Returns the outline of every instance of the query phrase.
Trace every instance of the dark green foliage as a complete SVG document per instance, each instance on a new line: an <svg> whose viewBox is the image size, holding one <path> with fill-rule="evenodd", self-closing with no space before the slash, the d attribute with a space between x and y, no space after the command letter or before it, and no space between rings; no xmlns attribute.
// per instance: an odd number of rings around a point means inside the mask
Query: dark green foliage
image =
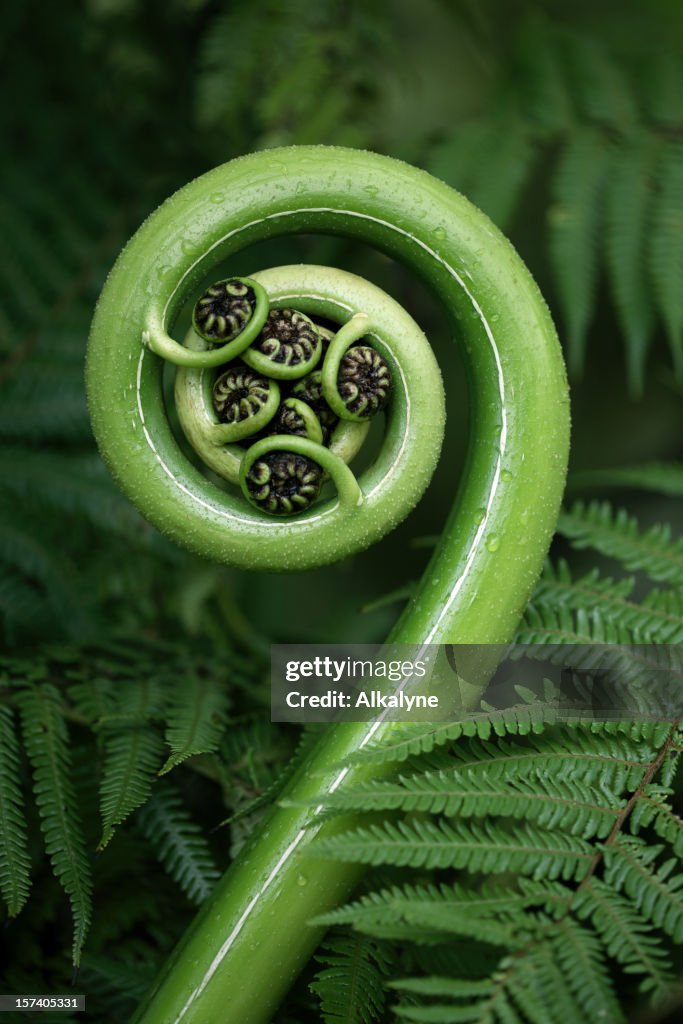
<svg viewBox="0 0 683 1024"><path fill-rule="evenodd" d="M634 61L620 59L595 37L531 16L514 35L509 59L491 86L491 102L479 117L456 127L431 155L429 168L472 197L503 229L513 225L539 160L553 160L547 209L548 245L559 307L566 327L569 365L577 374L586 366L586 347L596 310L601 276L606 276L625 346L626 370L632 393L642 394L647 357L658 319L668 338L673 364L680 373L683 320L680 285L683 255L679 217L683 169L680 143L671 134L674 123L678 131L683 100L680 56L653 57L645 71ZM666 78L666 117L647 108L650 97L662 102L659 90Z"/></svg>
<svg viewBox="0 0 683 1024"><path fill-rule="evenodd" d="M667 842L651 843L639 834L659 813L670 813L670 792L651 785L681 737L674 725L656 731L589 726L569 730L550 725L532 738L516 735L473 746L464 765L458 742L444 752L454 767L434 773L427 754L411 759L411 775L401 775L397 782L369 781L326 800L326 809L372 813L384 808L392 810L392 820L348 830L318 843L318 854L378 865L399 865L457 873L455 882L404 884L373 890L359 900L325 916L324 923L349 925L355 932L380 939L387 950L443 942L450 936L500 950L489 977L427 975L393 985L416 998L399 1006L401 1020L450 1021L546 1020L574 1020L602 1005L609 1021L623 1020L610 979L615 963L627 974L641 977L640 990L658 999L665 995L672 975L664 934L679 943L683 934L683 916L680 832L671 824L659 830ZM569 769L560 783L551 775L553 758L561 765L563 757L589 769L584 778ZM498 775L494 795L488 777L499 750L506 770ZM596 758L613 761L606 773L588 761L591 750ZM653 793L654 811L634 810Z"/></svg>
<svg viewBox="0 0 683 1024"><path fill-rule="evenodd" d="M529 693L529 703L504 713L485 708L460 722L394 726L393 735L371 744L353 758L354 764L397 764L392 779L369 779L328 796L320 813L327 817L351 812L369 816L367 824L345 828L342 817L336 834L317 843L317 855L373 865L381 871L404 869L397 884L369 886L362 897L322 917L321 922L373 938L394 955L394 972L419 963L422 972L389 982L402 998L395 1008L399 1021L472 1022L626 1020L625 993L641 993L656 1004L675 998L672 961L683 938L683 824L675 809L675 775L682 739L677 722L571 721L555 723ZM650 589L640 603L633 599L635 579L603 577L596 568L576 578L564 560L554 566L548 564L517 634L519 643L552 643L551 660L571 659L572 644L618 640L625 645L681 642L681 589ZM560 524L583 547L593 546L633 569L668 582L679 544L659 527L642 534L624 511L615 517L607 506L577 507ZM419 960L418 950L449 941L468 942L481 952L471 965L456 963L449 975ZM620 676L629 678L630 666L624 661Z"/></svg>
<svg viewBox="0 0 683 1024"><path fill-rule="evenodd" d="M364 935L333 934L323 944L320 953L315 957L318 962L326 965L317 975L310 987L320 1000L322 1019L326 1024L369 1024L381 1018L385 1003L384 980L388 972L388 957L379 944Z"/></svg>
<svg viewBox="0 0 683 1024"><path fill-rule="evenodd" d="M179 795L170 784L158 788L145 806L140 817L140 823L144 834L154 847L163 865L191 901L199 905L207 898L219 876L205 838L198 827L192 820Z"/></svg>
<svg viewBox="0 0 683 1024"><path fill-rule="evenodd" d="M67 728L62 713L60 693L49 683L30 684L18 694L18 702L22 723L24 744L33 773L33 786L47 853L51 859L53 870L69 897L74 921L73 956L74 965L79 963L92 912L91 897L91 871L75 791L71 777L71 761Z"/></svg>
<svg viewBox="0 0 683 1024"><path fill-rule="evenodd" d="M172 752L159 773L163 775L192 755L215 752L218 748L225 721L227 702L226 687L218 685L214 678L197 676L178 680L175 685L166 738Z"/></svg>
<svg viewBox="0 0 683 1024"><path fill-rule="evenodd" d="M331 239L277 239L224 269L229 274L295 261L327 263L367 275L401 298L435 342L449 390L449 447L430 494L407 526L350 564L298 578L241 577L185 556L144 523L112 482L90 438L82 383L86 337L97 293L123 242L160 200L191 177L243 152L297 141L364 146L423 165L476 201L513 239L547 295L575 370L572 493L551 558L520 625L518 640L599 639L664 645L683 641L680 382L683 321L681 229L683 62L675 48L683 30L675 5L567 5L541 0L523 11L500 0L344 3L141 3L131 0L65 5L55 20L31 0L3 11L4 67L13 97L0 111L5 144L0 205L0 622L9 649L0 666L0 882L3 991L69 991L73 954L93 1021L115 1024L127 1019L217 877L295 770L318 733L277 727L268 721L267 657L270 641L379 641L427 558L409 539L440 530L458 476L469 411L446 329L412 276L371 253ZM664 1019L665 1009L644 1006L681 974L683 828L677 767L683 740L667 724L551 722L521 695L512 714L482 710L464 722L397 728L388 742L358 755L370 775L381 765L395 774L337 793L324 814L343 816L325 855L378 862L351 901L324 918L335 930L277 1017L282 1023L436 1021L514 1024ZM351 832L340 823L356 803L373 816Z"/></svg>
<svg viewBox="0 0 683 1024"><path fill-rule="evenodd" d="M103 829L98 849L103 850L115 838L116 829L144 804L143 813L133 820L148 840L152 852L194 904L203 901L219 874L206 838L185 805L180 789L156 781L175 750L175 737L183 734L184 716L179 702L182 685L197 679L218 708L227 706L227 691L223 671L232 665L228 653L222 651L220 669L212 669L204 651L195 656L186 648L178 650L166 645L128 643L101 649L53 649L37 657L4 659L0 695L0 812L3 824L0 842L0 877L2 897L10 915L15 916L25 903L30 883L24 805L32 789L53 871L69 896L74 918L74 962L79 961L91 914L91 880L94 848L95 784L99 792ZM211 760L200 760L208 744L198 741L182 760L224 790L224 807L237 808L242 798L239 786L234 794L230 780L239 767L216 753ZM216 748L229 731L226 717L215 720L210 746ZM89 771L75 774L69 747L73 743L78 754L90 760ZM27 785L22 746L33 773L32 785ZM84 834L81 807L90 812ZM21 714L22 730L20 734L13 704ZM214 810L209 824L216 825L221 812Z"/></svg>
<svg viewBox="0 0 683 1024"><path fill-rule="evenodd" d="M26 839L26 826L23 818L20 770L20 752L18 738L14 730L13 713L10 708L0 706L0 891L11 917L19 913L28 895L30 862L28 857Z"/></svg>
<svg viewBox="0 0 683 1024"><path fill-rule="evenodd" d="M657 523L644 532L639 531L637 520L622 509L614 512L607 502L593 502L588 505L578 502L562 515L558 523L558 531L571 540L573 546L579 549L591 547L608 556L620 560L627 569L643 571L654 580L669 583L680 589L683 585L683 537L672 541L670 525Z"/></svg>

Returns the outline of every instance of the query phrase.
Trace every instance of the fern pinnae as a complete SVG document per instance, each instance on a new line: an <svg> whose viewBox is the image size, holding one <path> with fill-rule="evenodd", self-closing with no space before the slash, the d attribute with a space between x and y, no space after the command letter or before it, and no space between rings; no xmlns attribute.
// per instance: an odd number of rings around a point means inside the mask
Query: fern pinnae
<svg viewBox="0 0 683 1024"><path fill-rule="evenodd" d="M683 205L683 144L677 140L669 142L663 147L656 173L658 192L655 198L650 232L649 265L652 284L659 311L665 326L677 375L683 374L683 292L681 288L683 277L683 223L680 216Z"/></svg>
<svg viewBox="0 0 683 1024"><path fill-rule="evenodd" d="M629 388L634 396L642 395L646 360L655 324L655 312L647 275L644 271L642 257L647 248L652 195L651 178L656 156L656 146L651 133L637 132L620 144L614 155L610 172L610 186L607 191L605 229L606 265L614 303L626 346L626 365Z"/></svg>
<svg viewBox="0 0 683 1024"><path fill-rule="evenodd" d="M607 837L620 810L619 800L604 787L599 792L574 779L571 787L541 775L518 782L513 778L506 782L499 777L492 783L485 772L478 776L456 769L452 771L399 777L395 782L376 781L366 782L326 797L325 806L340 810L363 811L396 810L437 814L459 818L500 816L532 821L548 829L563 828L575 835Z"/></svg>
<svg viewBox="0 0 683 1024"><path fill-rule="evenodd" d="M405 884L371 892L344 906L319 916L313 923L328 926L347 924L360 931L367 931L372 934L390 934L392 928L404 922L406 909L419 912L421 908L439 908L443 913L469 920L492 917L497 920L512 920L519 911L534 906L549 908L555 905L567 906L567 889L559 883L519 878L519 889L512 889L502 884L487 882L473 889L460 884Z"/></svg>
<svg viewBox="0 0 683 1024"><path fill-rule="evenodd" d="M28 896L30 885L30 859L28 853L26 824L22 810L23 802L20 773L20 751L11 708L0 704L0 892L10 917L16 916L22 908Z"/></svg>
<svg viewBox="0 0 683 1024"><path fill-rule="evenodd" d="M526 125L514 110L503 109L499 115L502 125L492 124L486 152L478 162L475 176L469 191L472 200L503 230L507 227L515 214L521 192L531 176L537 151L531 141Z"/></svg>
<svg viewBox="0 0 683 1024"><path fill-rule="evenodd" d="M315 959L326 966L317 973L309 988L320 1000L322 1019L326 1024L372 1024L382 1018L385 1003L384 980L388 972L390 960L385 950L369 937L360 935L332 934L325 941Z"/></svg>
<svg viewBox="0 0 683 1024"><path fill-rule="evenodd" d="M572 911L581 920L589 919L604 943L607 953L629 973L646 975L640 987L643 992L651 992L654 998L662 998L671 982L671 968L668 956L656 937L651 934L652 928L648 923L626 898L599 879L591 878L589 882L578 891L572 902Z"/></svg>
<svg viewBox="0 0 683 1024"><path fill-rule="evenodd" d="M552 710L545 705L530 706L526 703L501 710L489 710L471 713L460 720L440 723L418 723L397 727L390 738L383 739L382 744L370 744L353 755L349 763L376 763L403 762L409 758L431 753L439 748L456 740L475 737L486 740L493 736L541 734L545 727L544 718L552 719Z"/></svg>
<svg viewBox="0 0 683 1024"><path fill-rule="evenodd" d="M189 679L181 679L175 683L167 718L166 741L171 749L171 753L158 773L164 775L188 758L198 754L212 753L218 750L224 726L228 702L225 687L214 678L197 673Z"/></svg>
<svg viewBox="0 0 683 1024"><path fill-rule="evenodd" d="M603 136L593 128L585 127L576 130L567 143L558 164L553 189L553 205L549 212L549 244L559 301L567 324L568 338L568 362L575 374L582 370L585 356L586 333L593 315L598 275L598 239L601 225L603 189L609 164L609 151Z"/></svg>
<svg viewBox="0 0 683 1024"><path fill-rule="evenodd" d="M553 28L542 14L536 12L521 24L515 72L520 85L521 104L542 140L557 138L571 130L576 118L573 99L562 63L558 58L558 40Z"/></svg>
<svg viewBox="0 0 683 1024"><path fill-rule="evenodd" d="M661 846L648 846L643 842L639 842L632 837L625 836L605 850L605 864L604 881L610 887L626 893L643 917L672 937L674 942L680 943L683 939L683 874L674 874L675 869L681 865L675 858L671 858L654 868L653 862L662 850Z"/></svg>
<svg viewBox="0 0 683 1024"><path fill-rule="evenodd" d="M60 693L51 683L30 686L18 695L26 751L33 770L35 795L47 852L55 874L69 898L74 921L73 962L78 965L90 921L92 908L91 895L92 891L91 874L76 796L70 776L70 758L67 728L62 713Z"/></svg>
<svg viewBox="0 0 683 1024"><path fill-rule="evenodd" d="M542 734L530 736L524 745L510 738L500 738L496 743L475 739L457 745L453 751L450 767L454 770L466 770L471 777L483 773L491 780L513 778L520 781L546 775L557 783L565 782L571 785L574 781L590 787L605 786L614 793L620 793L627 789L635 789L642 779L648 764L655 756L654 748L642 741L635 741L625 734L614 737L603 731L596 733L560 725Z"/></svg>
<svg viewBox="0 0 683 1024"><path fill-rule="evenodd" d="M683 640L683 596L674 591L652 589L639 604L629 599L635 583L633 578L614 580L608 577L601 577L597 569L574 581L566 563L560 562L557 567L548 565L532 596L531 605L542 619L553 615L557 609L564 608L576 611L588 606L605 621L620 625L640 636L647 636L647 642L677 643Z"/></svg>
<svg viewBox="0 0 683 1024"><path fill-rule="evenodd" d="M606 966L602 947L595 934L591 929L579 926L572 917L567 916L557 921L550 934L557 960L587 1018L622 1024L625 1019L614 993Z"/></svg>
<svg viewBox="0 0 683 1024"><path fill-rule="evenodd" d="M581 549L591 547L603 554L618 560L628 569L642 571L656 581L665 582L677 587L683 587L683 538L672 539L670 529L667 525L657 524L641 532L636 518L631 516L623 509L613 510L608 502L592 502L588 504L578 500L569 510L562 513L558 522L558 532L568 538L574 548Z"/></svg>
<svg viewBox="0 0 683 1024"><path fill-rule="evenodd" d="M151 797L139 811L139 820L143 833L155 849L162 863L169 874L177 883L190 901L199 905L208 897L220 875L216 866L207 841L199 827L192 819L175 787L167 782L158 786Z"/></svg>
<svg viewBox="0 0 683 1024"><path fill-rule="evenodd" d="M592 858L589 844L582 839L561 833L549 834L535 826L525 824L508 829L488 821L450 824L442 821L436 823L416 820L409 823L405 822L377 824L351 830L318 842L315 847L316 855L375 865L384 864L428 868L457 868L492 874L501 871L517 871L535 878L581 878L588 871Z"/></svg>
<svg viewBox="0 0 683 1024"><path fill-rule="evenodd" d="M104 751L104 765L100 788L100 804L103 830L98 849L102 850L111 841L117 826L146 801L151 791L152 784L162 762L164 748L160 734L150 720L158 708L160 696L157 684L149 679L138 683L126 682L118 700L109 714L100 720L99 725Z"/></svg>
<svg viewBox="0 0 683 1024"><path fill-rule="evenodd" d="M651 827L655 834L670 844L676 856L683 858L683 820L672 809L670 805L671 790L654 785L644 787L635 802L630 818L631 831L636 835L641 828Z"/></svg>
<svg viewBox="0 0 683 1024"><path fill-rule="evenodd" d="M520 1011L527 1014L532 1024L545 1024L550 1006L568 1024L585 1024L585 1010L580 1007L568 978L558 962L556 950L553 944L548 942L538 942L519 966L527 969L530 977L520 979L520 984L512 976L509 986Z"/></svg>
<svg viewBox="0 0 683 1024"><path fill-rule="evenodd" d="M569 86L581 114L590 122L599 124L622 133L629 133L638 121L638 109L627 79L620 66L594 36L577 32L565 31L560 34L560 50L568 75Z"/></svg>
<svg viewBox="0 0 683 1024"><path fill-rule="evenodd" d="M591 488L622 488L640 490L675 497L683 497L683 463L670 461L668 462L652 462L631 466L581 471L570 476L569 485L572 490Z"/></svg>

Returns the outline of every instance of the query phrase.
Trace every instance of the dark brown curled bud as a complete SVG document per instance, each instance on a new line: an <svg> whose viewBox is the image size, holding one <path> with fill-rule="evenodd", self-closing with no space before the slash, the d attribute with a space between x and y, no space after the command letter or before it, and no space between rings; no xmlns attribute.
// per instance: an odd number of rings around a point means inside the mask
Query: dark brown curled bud
<svg viewBox="0 0 683 1024"><path fill-rule="evenodd" d="M297 382L291 390L291 396L305 402L314 412L320 422L326 443L331 432L338 422L338 418L325 399L322 387L322 375L321 371L316 370Z"/></svg>
<svg viewBox="0 0 683 1024"><path fill-rule="evenodd" d="M322 482L322 469L317 463L305 456L283 451L272 451L255 460L246 477L246 485L251 499L255 505L270 514L283 516L295 514L306 510L319 494Z"/></svg>
<svg viewBox="0 0 683 1024"><path fill-rule="evenodd" d="M337 379L337 386L339 394L349 412L363 418L369 418L385 408L389 402L392 386L391 372L387 363L377 350L368 345L357 345L348 349L341 361Z"/></svg>
<svg viewBox="0 0 683 1024"><path fill-rule="evenodd" d="M310 363L321 348L322 342L319 332L311 320L303 314L291 308L271 309L261 331L251 348L267 356L273 363L293 367Z"/></svg>
<svg viewBox="0 0 683 1024"><path fill-rule="evenodd" d="M297 436L306 437L307 433L306 424L303 418L296 410L283 403L274 418L270 422L267 429L267 435L280 434L285 434Z"/></svg>
<svg viewBox="0 0 683 1024"><path fill-rule="evenodd" d="M252 317L256 304L256 296L253 288L237 278L217 282L208 288L195 305L193 316L193 325L196 332L205 340L212 344L223 344L232 340L239 335Z"/></svg>
<svg viewBox="0 0 683 1024"><path fill-rule="evenodd" d="M254 416L264 407L269 395L269 382L247 366L236 363L220 374L213 385L212 397L214 410L220 422L232 424L244 421Z"/></svg>

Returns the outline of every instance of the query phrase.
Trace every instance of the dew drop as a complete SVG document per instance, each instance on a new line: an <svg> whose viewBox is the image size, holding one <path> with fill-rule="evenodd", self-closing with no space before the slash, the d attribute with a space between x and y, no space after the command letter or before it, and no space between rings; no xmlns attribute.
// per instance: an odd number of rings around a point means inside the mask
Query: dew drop
<svg viewBox="0 0 683 1024"><path fill-rule="evenodd" d="M308 879L304 874L299 874L296 880L298 886L303 887L308 884Z"/></svg>
<svg viewBox="0 0 683 1024"><path fill-rule="evenodd" d="M435 228L433 232L434 237L438 239L446 239L447 235L446 229L440 226Z"/></svg>
<svg viewBox="0 0 683 1024"><path fill-rule="evenodd" d="M476 525L479 525L484 519L486 515L486 511L485 508L480 508L473 514L473 520Z"/></svg>
<svg viewBox="0 0 683 1024"><path fill-rule="evenodd" d="M501 473L501 479L506 482L510 482L513 478L513 474L508 470L503 470Z"/></svg>
<svg viewBox="0 0 683 1024"><path fill-rule="evenodd" d="M209 198L211 203L218 205L225 201L225 193L221 192L213 192Z"/></svg>
<svg viewBox="0 0 683 1024"><path fill-rule="evenodd" d="M486 540L486 547L489 552L493 553L498 550L500 544L500 540L498 536L493 534Z"/></svg>
<svg viewBox="0 0 683 1024"><path fill-rule="evenodd" d="M378 196L379 190L376 186L364 186L364 190L369 196L374 197Z"/></svg>

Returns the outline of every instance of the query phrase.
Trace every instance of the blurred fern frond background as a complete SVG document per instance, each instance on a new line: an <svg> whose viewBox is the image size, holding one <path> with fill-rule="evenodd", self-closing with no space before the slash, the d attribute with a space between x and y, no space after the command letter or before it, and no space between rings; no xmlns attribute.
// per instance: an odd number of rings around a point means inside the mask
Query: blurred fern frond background
<svg viewBox="0 0 683 1024"><path fill-rule="evenodd" d="M519 640L557 638L680 643L683 629L683 10L672 0L561 4L556 0L395 0L251 0L82 0L55 10L34 0L9 0L0 27L8 96L0 109L3 149L0 173L0 691L0 990L67 991L75 963L95 1021L118 1023L130 1013L165 955L316 734L269 723L268 656L270 642L375 642L384 636L430 554L424 539L439 531L452 500L454 469L464 464L468 409L461 365L443 313L414 279L383 256L340 239L302 237L262 243L230 265L235 273L297 260L333 264L370 277L403 302L433 340L448 392L447 456L419 509L383 544L338 566L292 578L241 574L204 563L166 542L119 494L98 457L89 428L82 380L87 333L97 295L123 243L163 198L197 174L247 151L302 142L365 147L419 164L469 196L510 236L549 299L570 368L574 427L568 498L548 565L521 623ZM633 1020L637 1024L675 1019L683 1002L680 788L675 772L679 732L518 728L504 735L406 737L393 753L403 781L348 796L386 816L378 831L342 837L324 855L379 864L355 900L329 920L332 930L282 1012L279 1024L316 1022ZM500 837L509 837L507 859L485 859ZM425 861L419 849L430 835L440 853ZM557 839L555 854L543 853L542 829Z"/></svg>

